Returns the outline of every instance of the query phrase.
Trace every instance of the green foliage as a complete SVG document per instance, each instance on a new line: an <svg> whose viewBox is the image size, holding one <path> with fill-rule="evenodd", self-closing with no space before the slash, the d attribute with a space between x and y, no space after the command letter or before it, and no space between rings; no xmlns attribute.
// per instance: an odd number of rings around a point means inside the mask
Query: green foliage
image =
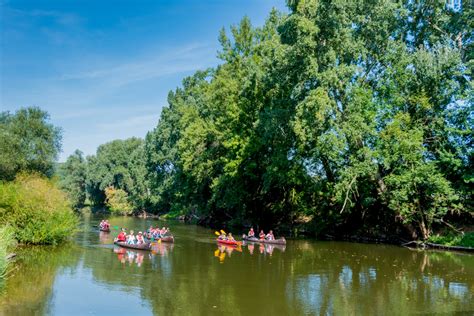
<svg viewBox="0 0 474 316"><path fill-rule="evenodd" d="M458 246L469 247L474 248L474 232L469 232L471 233L460 234L456 234L450 233L452 234L438 235L440 234L430 236L428 240L429 242L449 246Z"/></svg>
<svg viewBox="0 0 474 316"><path fill-rule="evenodd" d="M80 208L84 206L86 199L87 165L82 152L77 149L72 155L68 157L66 162L60 165L57 172L60 180L59 183L59 187L67 193L73 207L76 208Z"/></svg>
<svg viewBox="0 0 474 316"><path fill-rule="evenodd" d="M128 202L128 196L127 192L121 189L117 189L111 186L105 189L106 202L105 200L106 205L112 213L124 215L129 215L132 213L133 209L132 205Z"/></svg>
<svg viewBox="0 0 474 316"><path fill-rule="evenodd" d="M15 237L20 243L31 244L56 244L68 238L74 233L78 223L77 218L70 207L66 195L55 186L52 181L36 174L30 175L20 173L14 181L8 182L0 183L0 225L11 225L15 232Z"/></svg>
<svg viewBox="0 0 474 316"><path fill-rule="evenodd" d="M93 203L97 205L103 205L106 201L105 191L107 187L112 187L125 191L133 207L137 210L144 209L147 205L148 191L146 177L145 161L143 158L143 140L136 138L132 138L125 140L116 140L99 146L96 156L87 157L87 180L86 187L90 198Z"/></svg>
<svg viewBox="0 0 474 316"><path fill-rule="evenodd" d="M0 112L0 180L13 180L18 173L23 171L28 172L37 172L47 176L52 176L54 169L54 163L61 146L61 130L48 122L49 118L48 113L36 107L21 108L14 114L7 112Z"/></svg>
<svg viewBox="0 0 474 316"><path fill-rule="evenodd" d="M273 10L262 28L253 28L248 18L244 18L239 25L231 27L231 38L223 29L218 37L223 49L218 53L223 62L215 69L199 72L183 81L183 87L171 92L156 128L146 136L144 151L150 192L148 200L154 210L187 210L215 222L234 222L264 225L292 224L300 218L312 218L319 232L346 233L363 231L375 234L397 232L400 223L406 227L415 227L415 233L425 240L431 233L431 227L449 212L458 212L472 208L473 145L472 140L472 56L469 49L472 45L472 9L467 7L455 12L446 8L443 2L426 3L381 1L332 2L311 0L288 2L291 12L287 17Z"/></svg>

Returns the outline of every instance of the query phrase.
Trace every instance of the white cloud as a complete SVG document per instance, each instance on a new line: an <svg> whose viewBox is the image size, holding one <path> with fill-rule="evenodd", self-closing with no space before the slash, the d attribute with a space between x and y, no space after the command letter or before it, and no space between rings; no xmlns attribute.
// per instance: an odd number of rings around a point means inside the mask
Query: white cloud
<svg viewBox="0 0 474 316"><path fill-rule="evenodd" d="M160 53L156 54L152 57L135 57L125 61L115 63L108 67L91 68L73 73L66 73L60 76L60 80L91 80L99 81L101 85L106 85L112 87L118 87L142 80L157 78L169 75L198 70L208 67L214 59L213 49L210 45L194 44L183 47L168 49L166 53Z"/></svg>
<svg viewBox="0 0 474 316"><path fill-rule="evenodd" d="M158 121L159 117L159 113L155 113L151 114L143 115L126 118L127 117L110 122L98 124L98 129L110 131L112 130L134 129L138 127L142 127L146 126L149 131L154 124L155 126Z"/></svg>

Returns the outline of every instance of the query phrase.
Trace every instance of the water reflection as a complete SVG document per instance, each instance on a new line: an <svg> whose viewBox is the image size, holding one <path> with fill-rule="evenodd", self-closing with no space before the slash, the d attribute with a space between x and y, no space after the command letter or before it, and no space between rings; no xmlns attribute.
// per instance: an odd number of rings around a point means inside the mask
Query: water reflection
<svg viewBox="0 0 474 316"><path fill-rule="evenodd" d="M278 245L248 242L244 242L240 245L236 246L220 244L217 245L217 249L214 252L214 257L218 258L220 263L224 262L226 257L231 257L233 252L238 252L242 253L243 249L247 248L248 253L253 256L254 254L258 254L266 256L267 255L271 257L275 249L277 249L282 252L284 252L286 248L286 245Z"/></svg>
<svg viewBox="0 0 474 316"><path fill-rule="evenodd" d="M256 243L252 242L244 241L242 246L246 246L250 255L254 255L256 248L260 254L262 254L272 256L273 253L275 249L277 249L282 252L284 252L286 248L286 245L270 244Z"/></svg>
<svg viewBox="0 0 474 316"><path fill-rule="evenodd" d="M474 276L474 256L449 253L418 252L386 246L333 243L333 247L322 247L314 252L312 256L305 256L293 267L295 278L288 280L286 291L287 298L305 314L385 314L389 311L396 311L396 314L474 312L473 296ZM311 274L304 273L310 267ZM306 246L298 250L309 250Z"/></svg>
<svg viewBox="0 0 474 316"><path fill-rule="evenodd" d="M118 261L124 264L128 263L130 265L136 264L139 267L141 267L145 258L149 260L153 261L155 256L159 256L163 257L168 255L170 251L172 251L174 244L170 243L152 243L151 251L132 249L120 247L115 245L113 251L117 256Z"/></svg>
<svg viewBox="0 0 474 316"><path fill-rule="evenodd" d="M111 240L113 240L110 232L107 232L99 231L99 240L101 244L110 244Z"/></svg>
<svg viewBox="0 0 474 316"><path fill-rule="evenodd" d="M155 254L161 256L166 256L172 251L174 247L174 243L157 242L153 242L152 245L151 250L152 254Z"/></svg>
<svg viewBox="0 0 474 316"><path fill-rule="evenodd" d="M214 252L214 257L218 258L220 263L224 263L224 261L227 255L229 259L234 251L238 252L242 252L242 247L241 245L235 246L219 244L218 243L217 248Z"/></svg>
<svg viewBox="0 0 474 316"><path fill-rule="evenodd" d="M212 232L200 227L168 222L177 237L176 244L155 243L151 252L112 246L113 232L106 235L88 227L78 235L74 243L60 247L27 248L19 252L16 269L6 283L5 293L0 299L0 315L65 314L72 310L82 314L109 314L113 313L144 314L207 315L211 314L314 315L397 314L470 313L474 312L474 256L442 252L420 252L389 246L331 242L289 241L287 246L252 243L244 243L241 248L215 244L211 239ZM118 217L110 220L113 224L138 230L158 224L152 221Z"/></svg>

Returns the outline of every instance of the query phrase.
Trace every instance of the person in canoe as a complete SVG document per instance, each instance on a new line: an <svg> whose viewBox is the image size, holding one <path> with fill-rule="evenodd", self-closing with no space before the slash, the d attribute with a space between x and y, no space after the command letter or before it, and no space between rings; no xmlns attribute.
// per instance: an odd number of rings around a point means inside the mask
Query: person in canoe
<svg viewBox="0 0 474 316"><path fill-rule="evenodd" d="M153 230L152 236L153 240L157 240L161 238L161 236L159 228L157 228Z"/></svg>
<svg viewBox="0 0 474 316"><path fill-rule="evenodd" d="M123 227L121 231L118 235L117 238L118 243L119 242L125 242L127 241L126 232L125 234L125 230Z"/></svg>
<svg viewBox="0 0 474 316"><path fill-rule="evenodd" d="M254 227L250 228L249 233L248 231L247 237L253 238L254 236L255 238L255 233L253 229L253 228Z"/></svg>
<svg viewBox="0 0 474 316"><path fill-rule="evenodd" d="M228 233L227 237L227 241L235 242L235 240L233 236L232 237L232 233Z"/></svg>
<svg viewBox="0 0 474 316"><path fill-rule="evenodd" d="M263 230L261 230L259 234L259 237L261 240L265 239L265 235L266 236Z"/></svg>
<svg viewBox="0 0 474 316"><path fill-rule="evenodd" d="M151 226L147 229L146 234L146 238L148 239L152 239L153 231L154 231L153 226Z"/></svg>
<svg viewBox="0 0 474 316"><path fill-rule="evenodd" d="M99 228L102 230L108 230L110 226L110 225L107 220L102 220L100 224L99 223Z"/></svg>
<svg viewBox="0 0 474 316"><path fill-rule="evenodd" d="M227 238L226 234L221 231L221 233L218 238L220 240L227 240Z"/></svg>
<svg viewBox="0 0 474 316"><path fill-rule="evenodd" d="M134 232L135 231L131 230L129 235L127 237L127 244L136 244L136 239L134 233Z"/></svg>
<svg viewBox="0 0 474 316"><path fill-rule="evenodd" d="M136 239L136 244L141 245L139 244L144 244L145 242L142 232L140 231L137 236Z"/></svg>
<svg viewBox="0 0 474 316"><path fill-rule="evenodd" d="M267 235L265 235L265 240L267 240L271 241L275 240L275 238L273 234L273 232L271 229Z"/></svg>

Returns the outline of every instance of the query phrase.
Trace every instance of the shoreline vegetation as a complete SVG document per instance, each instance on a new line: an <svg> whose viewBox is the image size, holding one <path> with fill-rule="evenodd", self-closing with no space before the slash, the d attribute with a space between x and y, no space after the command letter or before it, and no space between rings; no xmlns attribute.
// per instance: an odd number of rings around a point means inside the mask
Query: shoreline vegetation
<svg viewBox="0 0 474 316"><path fill-rule="evenodd" d="M215 68L199 71L183 80L182 86L170 92L156 127L142 139L115 140L99 146L95 155L86 157L78 150L58 167L61 186L69 193L76 207L89 203L97 207L107 207L113 214L150 213L170 218L183 217L209 227L260 225L264 229L275 228L292 236L341 237L353 235L381 239L391 236L406 240L427 240L438 232L460 235L460 227L473 225L474 160L472 133L472 67L470 23L471 7L454 11L441 3L423 4L386 2L362 3L348 2L337 6L327 3L291 1L289 15L272 10L263 26L254 28L245 16L238 25L231 26L230 34L223 29L219 34L221 63ZM331 16L331 24L326 24L327 16Z"/></svg>
<svg viewBox="0 0 474 316"><path fill-rule="evenodd" d="M49 123L49 114L36 107L22 109L13 114L6 112L0 112L0 176L0 278L2 287L15 245L56 245L68 239L77 230L78 218L71 207L67 194L59 189L54 174L54 166L57 155L60 149L61 131Z"/></svg>
<svg viewBox="0 0 474 316"><path fill-rule="evenodd" d="M105 208L115 215L149 215L181 218L209 227L241 226L275 230L294 236L332 237L339 240L347 236L384 240L393 238L451 245L473 246L472 232L463 233L460 228L473 226L474 177L473 126L473 7L453 9L442 2L427 3L382 1L333 3L312 1L288 1L289 15L272 10L263 26L255 28L247 17L219 34L221 63L213 68L199 71L183 80L182 86L170 92L156 127L142 139L134 137L124 140L115 140L99 146L95 155L87 156L77 149L64 163L56 163L61 146L61 129L50 124L48 114L37 107L22 108L15 113L0 112L0 227L11 226L15 240L27 244L56 244L64 241L77 225L77 215L72 212L90 204L93 208ZM0 269L6 266L5 249L1 249ZM5 228L1 229L5 245L11 245Z"/></svg>

